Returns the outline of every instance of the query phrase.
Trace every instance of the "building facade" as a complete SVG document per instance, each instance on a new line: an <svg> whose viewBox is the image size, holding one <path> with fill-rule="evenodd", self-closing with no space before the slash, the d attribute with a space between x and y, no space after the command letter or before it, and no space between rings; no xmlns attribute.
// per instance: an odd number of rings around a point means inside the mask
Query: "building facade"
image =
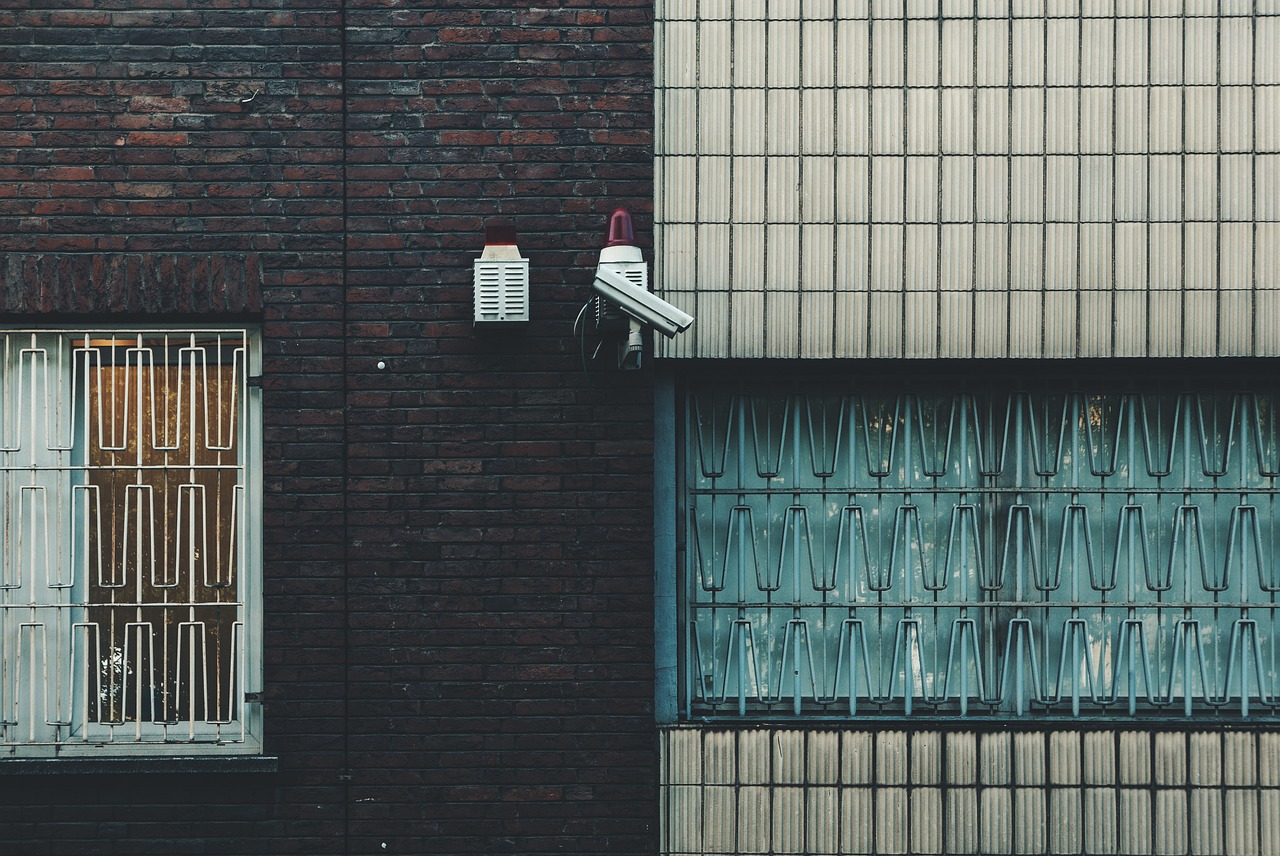
<svg viewBox="0 0 1280 856"><path fill-rule="evenodd" d="M1158 0L575 0L555 5L324 2L111 4L94 0L72 9L0 10L0 257L4 326L0 451L5 544L0 586L0 836L17 853L1069 853L1266 854L1280 846L1280 676L1277 665L1280 279L1280 5ZM612 331L583 322L609 213L630 208L660 296L697 317L689 331L650 342L639 372L618 370ZM511 222L531 273L528 324L473 326L472 264L496 220Z"/></svg>
<svg viewBox="0 0 1280 856"><path fill-rule="evenodd" d="M657 9L655 214L659 287L699 318L694 330L668 344L670 434L658 446L676 483L659 501L672 523L656 548L678 572L658 622L665 853L1273 853L1280 810L1277 777L1273 441L1277 208L1277 8L1270 4L814 0L668 2Z"/></svg>

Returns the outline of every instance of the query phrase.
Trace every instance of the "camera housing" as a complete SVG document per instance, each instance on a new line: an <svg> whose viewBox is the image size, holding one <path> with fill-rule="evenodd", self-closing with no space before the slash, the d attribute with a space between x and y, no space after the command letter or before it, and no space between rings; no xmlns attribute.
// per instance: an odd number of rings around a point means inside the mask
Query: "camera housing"
<svg viewBox="0 0 1280 856"><path fill-rule="evenodd" d="M686 329L693 323L694 318L677 307L633 283L611 265L603 262L597 268L592 285L595 292L641 323L652 327L669 338Z"/></svg>

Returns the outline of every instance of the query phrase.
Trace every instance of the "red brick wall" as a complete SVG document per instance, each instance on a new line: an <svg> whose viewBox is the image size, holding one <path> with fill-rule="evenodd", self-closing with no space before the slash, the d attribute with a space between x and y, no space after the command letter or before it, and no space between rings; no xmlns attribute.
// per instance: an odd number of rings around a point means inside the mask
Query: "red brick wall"
<svg viewBox="0 0 1280 856"><path fill-rule="evenodd" d="M628 205L647 244L651 193L651 9L648 0L578 0L535 9L512 3L361 2L191 3L82 0L85 9L0 12L0 313L19 324L85 317L262 319L266 360L266 718L268 751L280 757L279 774L17 776L0 769L0 825L17 853L163 853L647 853L656 850L656 764L652 709L652 381L646 372L617 374L602 361L584 375L571 332L612 207ZM532 322L524 332L472 332L470 272L488 217L514 219L532 268Z"/></svg>

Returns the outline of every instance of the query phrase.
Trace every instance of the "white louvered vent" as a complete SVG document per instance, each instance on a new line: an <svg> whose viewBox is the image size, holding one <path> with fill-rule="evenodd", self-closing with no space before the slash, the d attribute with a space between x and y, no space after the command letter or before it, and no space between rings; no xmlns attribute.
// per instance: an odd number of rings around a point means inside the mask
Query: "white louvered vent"
<svg viewBox="0 0 1280 856"><path fill-rule="evenodd" d="M481 325L496 323L522 323L529 321L529 263L527 259L482 259L474 261L474 324Z"/></svg>

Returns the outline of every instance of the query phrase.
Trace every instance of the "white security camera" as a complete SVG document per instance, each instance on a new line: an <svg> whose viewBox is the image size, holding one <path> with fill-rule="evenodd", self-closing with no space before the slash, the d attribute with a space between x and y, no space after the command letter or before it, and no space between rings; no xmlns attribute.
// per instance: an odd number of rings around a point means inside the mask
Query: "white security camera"
<svg viewBox="0 0 1280 856"><path fill-rule="evenodd" d="M592 285L593 289L604 298L641 323L651 326L669 338L686 329L693 323L694 317L631 282L620 272L607 264L600 264L597 269Z"/></svg>

